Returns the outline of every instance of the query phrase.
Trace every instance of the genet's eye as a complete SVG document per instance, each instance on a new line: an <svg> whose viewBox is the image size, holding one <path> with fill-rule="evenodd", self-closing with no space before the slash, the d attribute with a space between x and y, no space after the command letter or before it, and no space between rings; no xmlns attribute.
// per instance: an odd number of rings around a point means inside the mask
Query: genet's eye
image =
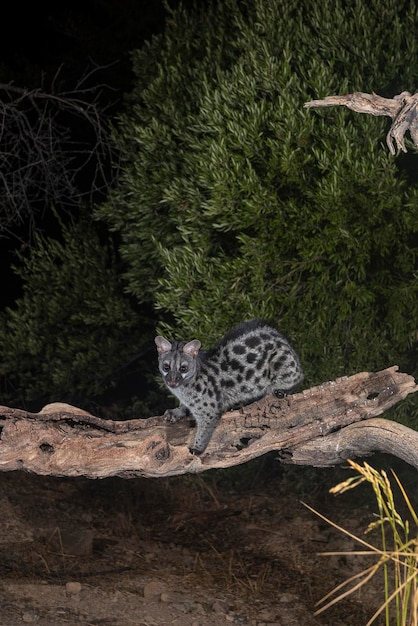
<svg viewBox="0 0 418 626"><path fill-rule="evenodd" d="M163 371L166 372L170 371L170 364L168 363L164 363L162 367Z"/></svg>
<svg viewBox="0 0 418 626"><path fill-rule="evenodd" d="M184 364L180 366L180 372L183 373L187 373L188 371L188 366Z"/></svg>

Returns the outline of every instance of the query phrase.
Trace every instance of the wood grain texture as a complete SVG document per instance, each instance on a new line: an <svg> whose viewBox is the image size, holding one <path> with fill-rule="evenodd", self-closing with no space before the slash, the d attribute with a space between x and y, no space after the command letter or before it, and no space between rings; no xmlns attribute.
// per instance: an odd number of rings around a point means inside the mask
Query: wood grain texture
<svg viewBox="0 0 418 626"><path fill-rule="evenodd" d="M38 413L0 406L0 471L24 470L43 475L68 476L83 476L91 478L118 477L159 477L198 472L241 464L274 450L283 462L316 466L335 465L347 459L371 454L375 451L387 452L402 458L418 469L418 432L389 420L374 419L418 389L414 379L394 366L376 373L365 372L341 378L283 398L270 395L255 403L238 410L229 412L223 416L205 453L194 457L187 448L192 444L195 431L188 420L170 425L162 417L116 422L99 418L70 405L58 403L48 405Z"/></svg>

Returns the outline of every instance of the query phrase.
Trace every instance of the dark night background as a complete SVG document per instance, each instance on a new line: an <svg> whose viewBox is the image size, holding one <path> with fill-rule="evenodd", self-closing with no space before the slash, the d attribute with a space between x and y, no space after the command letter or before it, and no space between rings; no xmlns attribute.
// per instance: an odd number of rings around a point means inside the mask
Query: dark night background
<svg viewBox="0 0 418 626"><path fill-rule="evenodd" d="M32 3L12 2L2 20L3 26L0 41L0 84L10 84L23 89L41 89L48 93L58 86L60 91L72 90L82 76L97 67L93 80L103 85L100 106L106 109L108 115L113 116L121 107L124 93L130 91L132 76L130 54L132 50L141 46L145 40L162 31L168 15L162 0L89 0L52 3ZM27 228L22 224L22 232L15 228L12 237L5 237L0 240L0 270L5 287L0 305L0 309L12 304L20 292L18 281L10 268L15 256L15 251L26 244L28 237ZM45 234L49 233L51 224L38 218L37 227ZM172 0L169 7L174 8L180 3L176 0Z"/></svg>
<svg viewBox="0 0 418 626"><path fill-rule="evenodd" d="M70 80L81 74L90 60L97 65L113 64L107 71L110 86L119 90L128 89L131 79L129 56L131 50L141 45L144 40L163 29L166 13L160 0L94 0L82 2L76 1L53 3L30 3L16 2L10 5L7 16L3 18L3 33L0 45L2 82L13 81L21 86L39 87L43 80L50 80L62 64L62 77Z"/></svg>

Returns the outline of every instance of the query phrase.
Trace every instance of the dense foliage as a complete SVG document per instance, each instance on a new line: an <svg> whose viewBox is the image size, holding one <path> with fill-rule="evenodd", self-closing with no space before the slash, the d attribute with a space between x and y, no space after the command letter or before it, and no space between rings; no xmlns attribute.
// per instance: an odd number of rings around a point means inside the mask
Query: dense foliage
<svg viewBox="0 0 418 626"><path fill-rule="evenodd" d="M406 163L389 155L384 142L388 121L339 109L311 112L303 108L304 101L350 91L376 92L389 97L406 89L416 90L418 74L418 40L411 35L418 27L418 10L414 3L391 0L325 0L321 3L280 0L230 0L198 7L194 12L177 11L170 20L165 34L133 54L136 85L118 122L117 137L124 162L122 180L109 202L97 213L122 235L121 255L129 268L125 276L129 290L141 302L151 302L161 318L160 329L187 338L198 337L206 347L236 322L256 315L272 321L292 339L302 356L308 384L360 370L381 368L395 363L416 373L418 294L418 191L415 177L408 180ZM415 154L409 154L415 171L417 166Z"/></svg>
<svg viewBox="0 0 418 626"><path fill-rule="evenodd" d="M104 246L92 226L83 220L78 225L63 227L63 240L38 236L32 249L26 255L20 254L21 264L15 268L24 283L23 295L18 301L16 307L7 309L0 317L1 370L5 381L2 396L3 401L20 399L20 405L49 401L72 401L92 399L116 382L118 369L140 349L140 330L138 317L122 294L120 279L116 274L111 245Z"/></svg>

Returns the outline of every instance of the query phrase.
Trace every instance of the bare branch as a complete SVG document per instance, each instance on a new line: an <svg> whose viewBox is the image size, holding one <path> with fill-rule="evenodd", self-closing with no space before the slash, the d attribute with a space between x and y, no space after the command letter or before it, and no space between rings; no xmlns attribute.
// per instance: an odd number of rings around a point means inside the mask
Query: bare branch
<svg viewBox="0 0 418 626"><path fill-rule="evenodd" d="M160 417L122 422L101 419L69 405L53 403L36 415L20 409L0 407L0 470L7 471L21 469L40 474L97 478L109 476L132 477L136 476L157 477L199 472L241 464L275 449L285 463L317 465L334 465L348 458L367 455L379 450L396 454L418 469L418 433L387 420L373 419L418 389L412 376L398 372L397 366L375 373L362 373L328 382L297 394L280 399L271 395L258 402L223 416L205 453L197 458L188 452L195 432L188 423L168 424Z"/></svg>
<svg viewBox="0 0 418 626"><path fill-rule="evenodd" d="M404 141L406 132L409 131L412 141L417 148L418 146L418 94L411 95L409 92L405 91L391 99L384 98L375 94L370 94L358 92L341 96L337 95L329 96L322 100L314 100L304 104L305 108L337 106L344 106L356 112L365 113L377 116L387 116L391 117L393 121L390 129L386 137L386 141L391 154L395 154L397 149L407 152Z"/></svg>
<svg viewBox="0 0 418 626"><path fill-rule="evenodd" d="M0 84L0 235L13 234L13 226L27 224L29 233L35 228L37 214L42 215L46 209L58 210L62 209L69 210L78 205L84 196L91 200L94 194L107 192L115 175L116 150L111 139L109 128L104 124L104 110L100 103L103 86L89 87L87 81L91 76L91 71L80 79L73 90L46 92L41 89L24 89L11 84ZM55 76L53 86L58 82Z"/></svg>

